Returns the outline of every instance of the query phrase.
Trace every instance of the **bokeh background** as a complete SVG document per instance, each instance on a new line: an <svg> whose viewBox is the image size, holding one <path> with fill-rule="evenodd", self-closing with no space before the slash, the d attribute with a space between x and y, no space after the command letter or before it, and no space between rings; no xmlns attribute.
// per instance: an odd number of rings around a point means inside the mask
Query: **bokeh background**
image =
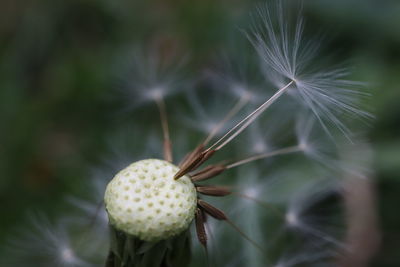
<svg viewBox="0 0 400 267"><path fill-rule="evenodd" d="M0 200L3 204L0 219L0 242L2 243L9 232L26 218L27 213L38 209L57 214L57 203L62 202L68 193L81 190L81 180L86 178L88 166L97 165L107 149L106 137L114 126L122 121L129 122L129 118L115 112L118 102L113 100L112 89L118 86L116 82L121 74L121 65L128 50L134 46L147 47L162 47L168 51L172 49L190 58L186 71L194 77L202 69L210 67L214 57L228 46L232 35L241 34L240 28L247 23L249 12L257 1L174 0L156 1L56 0L1 0L0 8ZM354 77L369 84L372 95L368 102L377 117L372 123L368 135L373 152L374 187L377 195L375 203L379 214L379 224L382 234L382 242L371 266L400 266L400 214L398 210L400 190L400 25L400 2L395 0L311 0L305 1L304 10L308 29L323 33L329 40L327 49L337 54L337 60L348 59L354 67Z"/></svg>

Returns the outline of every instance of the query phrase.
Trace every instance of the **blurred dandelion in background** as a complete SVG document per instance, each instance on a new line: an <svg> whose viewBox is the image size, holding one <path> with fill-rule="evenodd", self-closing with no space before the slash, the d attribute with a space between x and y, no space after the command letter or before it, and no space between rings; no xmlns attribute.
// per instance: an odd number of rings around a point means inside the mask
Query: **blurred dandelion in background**
<svg viewBox="0 0 400 267"><path fill-rule="evenodd" d="M134 49L134 55L124 62L113 100L118 102L117 114L135 118L135 125L107 129L109 151L91 171L83 190L64 199L68 206L54 225L46 219L35 220L32 226L21 226L23 233L10 236L2 260L6 266L105 266L109 267L136 266L334 266L354 252L349 237L352 226L346 215L347 203L352 201L347 189L348 176L366 180L363 169L354 157L343 162L343 151L367 146L355 139L350 128L354 119L369 120L373 115L361 109L360 98L367 96L361 83L350 80L348 69L322 66L319 53L320 40L303 35L305 24L300 13L302 4L292 7L285 1L271 1L257 7L252 14L252 26L245 33L255 51L227 52L220 63L204 72L197 71L200 78L189 80L183 63L191 60L179 54L165 56L160 49Z"/></svg>

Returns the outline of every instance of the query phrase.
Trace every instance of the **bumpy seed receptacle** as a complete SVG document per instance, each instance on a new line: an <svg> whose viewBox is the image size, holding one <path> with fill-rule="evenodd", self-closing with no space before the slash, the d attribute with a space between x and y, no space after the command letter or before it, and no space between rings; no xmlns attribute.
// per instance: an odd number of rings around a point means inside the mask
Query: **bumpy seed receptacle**
<svg viewBox="0 0 400 267"><path fill-rule="evenodd" d="M155 159L137 161L121 171L111 180L106 189L105 196L105 205L109 218L111 229L111 247L106 267L136 266L185 266L189 259L190 252L188 228L194 217L197 197L195 188L189 177L185 176L175 181L173 177L180 168L166 161Z"/></svg>

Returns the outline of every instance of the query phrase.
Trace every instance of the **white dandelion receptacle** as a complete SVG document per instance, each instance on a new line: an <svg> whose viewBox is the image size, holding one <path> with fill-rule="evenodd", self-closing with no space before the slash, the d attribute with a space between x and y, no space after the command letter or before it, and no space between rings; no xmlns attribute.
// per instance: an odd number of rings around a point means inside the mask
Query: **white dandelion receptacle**
<svg viewBox="0 0 400 267"><path fill-rule="evenodd" d="M195 188L189 177L185 176L177 180L172 177L179 171L178 167L164 160L152 159L147 159L133 163L118 173L111 181L108 185L105 194L105 204L111 224L117 229L125 233L139 238L144 241L152 241L163 240L176 235L186 230L193 219L195 211L197 198Z"/></svg>

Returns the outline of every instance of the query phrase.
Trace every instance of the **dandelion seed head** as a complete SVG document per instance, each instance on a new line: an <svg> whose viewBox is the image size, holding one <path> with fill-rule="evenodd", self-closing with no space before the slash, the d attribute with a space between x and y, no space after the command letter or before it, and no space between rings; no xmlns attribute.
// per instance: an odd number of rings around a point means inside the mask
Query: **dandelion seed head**
<svg viewBox="0 0 400 267"><path fill-rule="evenodd" d="M166 161L154 159L147 159L133 163L121 171L111 180L106 189L104 199L105 206L111 223L118 230L137 237L142 240L147 241L156 241L163 240L176 235L187 229L194 217L197 200L196 189L188 176L184 176L177 180L173 178L180 168Z"/></svg>

